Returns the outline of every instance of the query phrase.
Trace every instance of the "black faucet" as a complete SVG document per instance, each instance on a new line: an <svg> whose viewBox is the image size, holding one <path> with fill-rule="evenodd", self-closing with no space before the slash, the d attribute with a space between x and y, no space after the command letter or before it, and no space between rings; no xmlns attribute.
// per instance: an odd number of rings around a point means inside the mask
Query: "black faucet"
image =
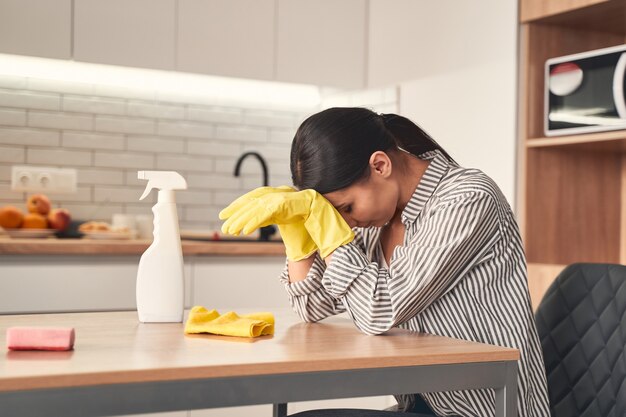
<svg viewBox="0 0 626 417"><path fill-rule="evenodd" d="M243 153L238 159L236 163L234 172L234 176L239 177L240 175L240 169L243 161L249 156L256 157L260 163L262 167L263 177L263 186L269 186L268 176L269 176L267 164L263 157L257 152L252 151ZM276 227L272 225L260 227L260 234L259 241L268 241L272 235L276 233Z"/></svg>

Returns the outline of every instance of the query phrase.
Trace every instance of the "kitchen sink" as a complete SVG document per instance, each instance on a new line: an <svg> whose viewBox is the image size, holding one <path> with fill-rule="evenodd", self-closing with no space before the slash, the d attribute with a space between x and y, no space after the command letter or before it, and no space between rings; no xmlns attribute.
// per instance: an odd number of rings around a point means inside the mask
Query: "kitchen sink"
<svg viewBox="0 0 626 417"><path fill-rule="evenodd" d="M210 242L214 241L219 242L233 242L242 243L246 242L259 243L271 243L282 242L282 240L278 234L271 237L269 241L265 240L263 241L259 239L259 234L255 233L250 235L235 236L225 235L216 231L181 230L180 232L181 240L206 241Z"/></svg>

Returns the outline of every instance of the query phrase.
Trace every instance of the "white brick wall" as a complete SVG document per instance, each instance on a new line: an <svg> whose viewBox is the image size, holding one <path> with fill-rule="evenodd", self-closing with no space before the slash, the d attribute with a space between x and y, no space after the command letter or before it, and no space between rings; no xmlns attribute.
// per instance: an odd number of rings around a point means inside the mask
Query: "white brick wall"
<svg viewBox="0 0 626 417"><path fill-rule="evenodd" d="M127 145L127 149L131 151L147 152L168 153L180 154L184 152L185 146L185 142L179 138L171 137L173 138L157 138L149 136L141 137L143 136L128 136Z"/></svg>
<svg viewBox="0 0 626 417"><path fill-rule="evenodd" d="M50 128L57 129L71 129L87 131L91 131L93 127L93 117L64 112L46 112L28 111L28 125L32 127Z"/></svg>
<svg viewBox="0 0 626 417"><path fill-rule="evenodd" d="M92 163L92 154L88 151L71 150L60 148L28 148L26 160L27 164L36 165L62 164L66 166L90 166Z"/></svg>
<svg viewBox="0 0 626 417"><path fill-rule="evenodd" d="M289 165L289 149L295 131L301 122L318 109L307 112L243 107L225 107L209 96L184 102L184 95L166 94L154 91L0 75L0 204L23 205L27 194L10 190L10 167L16 163L76 168L78 173L78 191L71 195L50 195L55 205L68 208L76 219L110 220L113 213L151 214L150 209L156 198L156 191L143 201L138 201L146 182L137 179L137 170L177 170L187 179L189 190L178 192L179 216L182 229L217 230L221 224L216 214L239 195L262 184L261 166L255 158L246 159L242 167L240 179L232 176L238 156L247 151L258 151L268 160L270 185L291 184ZM328 94L321 105L364 105L379 111L395 111L398 102L395 88Z"/></svg>
<svg viewBox="0 0 626 417"><path fill-rule="evenodd" d="M26 89L27 83L27 79L23 77L19 77L6 75L0 75L0 88Z"/></svg>
<svg viewBox="0 0 626 417"><path fill-rule="evenodd" d="M24 126L26 123L26 110L0 109L0 124L5 125L20 126Z"/></svg>
<svg viewBox="0 0 626 417"><path fill-rule="evenodd" d="M95 130L103 132L114 132L130 134L155 134L155 121L148 119L133 119L133 118L101 116L97 115L95 119Z"/></svg>
<svg viewBox="0 0 626 417"><path fill-rule="evenodd" d="M126 105L125 101L117 99L110 99L94 97L70 96L64 96L62 103L63 110L69 112L78 112L83 113L87 112L97 114L125 115Z"/></svg>
<svg viewBox="0 0 626 417"><path fill-rule="evenodd" d="M0 125L0 143L5 144L14 144L24 146L32 145L53 146L58 146L60 143L60 132L51 130L49 131L29 129L20 129L7 127L3 125Z"/></svg>
<svg viewBox="0 0 626 417"><path fill-rule="evenodd" d="M84 132L64 131L62 135L62 146L66 148L100 149L113 150L124 150L126 141L123 135L103 134L97 134Z"/></svg>
<svg viewBox="0 0 626 417"><path fill-rule="evenodd" d="M21 163L25 161L25 149L20 147L6 146L0 146L0 162L5 162L9 163L16 162Z"/></svg>
<svg viewBox="0 0 626 417"><path fill-rule="evenodd" d="M23 90L13 91L4 89L0 91L0 106L19 108L49 110L60 110L60 95L56 94L49 94L24 92Z"/></svg>

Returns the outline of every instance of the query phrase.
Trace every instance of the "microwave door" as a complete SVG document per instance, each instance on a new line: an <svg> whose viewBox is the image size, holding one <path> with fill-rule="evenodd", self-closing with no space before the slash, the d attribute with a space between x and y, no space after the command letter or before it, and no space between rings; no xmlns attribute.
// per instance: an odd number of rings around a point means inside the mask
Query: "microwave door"
<svg viewBox="0 0 626 417"><path fill-rule="evenodd" d="M619 52L559 63L550 66L549 77L549 98L548 131L553 134L579 133L622 128L626 122L626 104L624 100L624 73L626 69L626 61L625 52Z"/></svg>
<svg viewBox="0 0 626 417"><path fill-rule="evenodd" d="M625 81L626 67L626 52L621 54L615 69L613 80L613 96L616 109L620 119L622 120L622 123L626 123L626 110L625 91L626 85Z"/></svg>

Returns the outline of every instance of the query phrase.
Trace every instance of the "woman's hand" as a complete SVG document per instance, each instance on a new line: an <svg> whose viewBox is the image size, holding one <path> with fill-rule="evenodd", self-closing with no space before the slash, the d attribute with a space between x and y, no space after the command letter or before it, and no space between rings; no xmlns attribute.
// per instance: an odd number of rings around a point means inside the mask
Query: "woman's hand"
<svg viewBox="0 0 626 417"><path fill-rule="evenodd" d="M309 257L319 249L308 233L304 225L304 222L295 222L297 223L281 224L277 224L282 238L285 245L286 253L287 258L292 261L299 261Z"/></svg>
<svg viewBox="0 0 626 417"><path fill-rule="evenodd" d="M310 203L305 194L296 191L289 187L262 187L245 194L237 199L218 214L221 219L227 219L222 226L222 232L232 235L249 234L258 228L273 224L284 224L304 222L309 213Z"/></svg>
<svg viewBox="0 0 626 417"><path fill-rule="evenodd" d="M281 235L284 231L289 236L294 235L293 246L295 248L302 243L302 238L306 237L302 229L288 227L292 225L303 224L308 235L320 251L321 257L326 257L339 246L346 244L353 240L354 234L348 225L331 203L318 193L311 189L296 191L288 187L261 187L237 199L220 213L220 219L227 219L221 228L224 233L236 235L240 233L249 234L258 228L272 224L278 224L281 229ZM298 250L303 258L307 255Z"/></svg>
<svg viewBox="0 0 626 417"><path fill-rule="evenodd" d="M304 225L304 221L292 223L277 224L282 238L285 245L287 258L292 261L299 261L308 257L317 251L317 247L309 235ZM255 205L255 200L265 195L275 193L292 193L297 191L289 186L282 186L280 187L261 187L245 194L234 201L219 213L220 220L228 219L221 228L223 232L229 234L238 234L237 228L231 226L239 216L236 214L243 209L248 210Z"/></svg>
<svg viewBox="0 0 626 417"><path fill-rule="evenodd" d="M295 192L296 190L288 186L273 187L264 186L255 189L239 197L229 204L227 207L220 211L219 216L221 220L227 219L240 209L263 195L272 193L289 192ZM225 234L226 233L223 225L222 230Z"/></svg>

